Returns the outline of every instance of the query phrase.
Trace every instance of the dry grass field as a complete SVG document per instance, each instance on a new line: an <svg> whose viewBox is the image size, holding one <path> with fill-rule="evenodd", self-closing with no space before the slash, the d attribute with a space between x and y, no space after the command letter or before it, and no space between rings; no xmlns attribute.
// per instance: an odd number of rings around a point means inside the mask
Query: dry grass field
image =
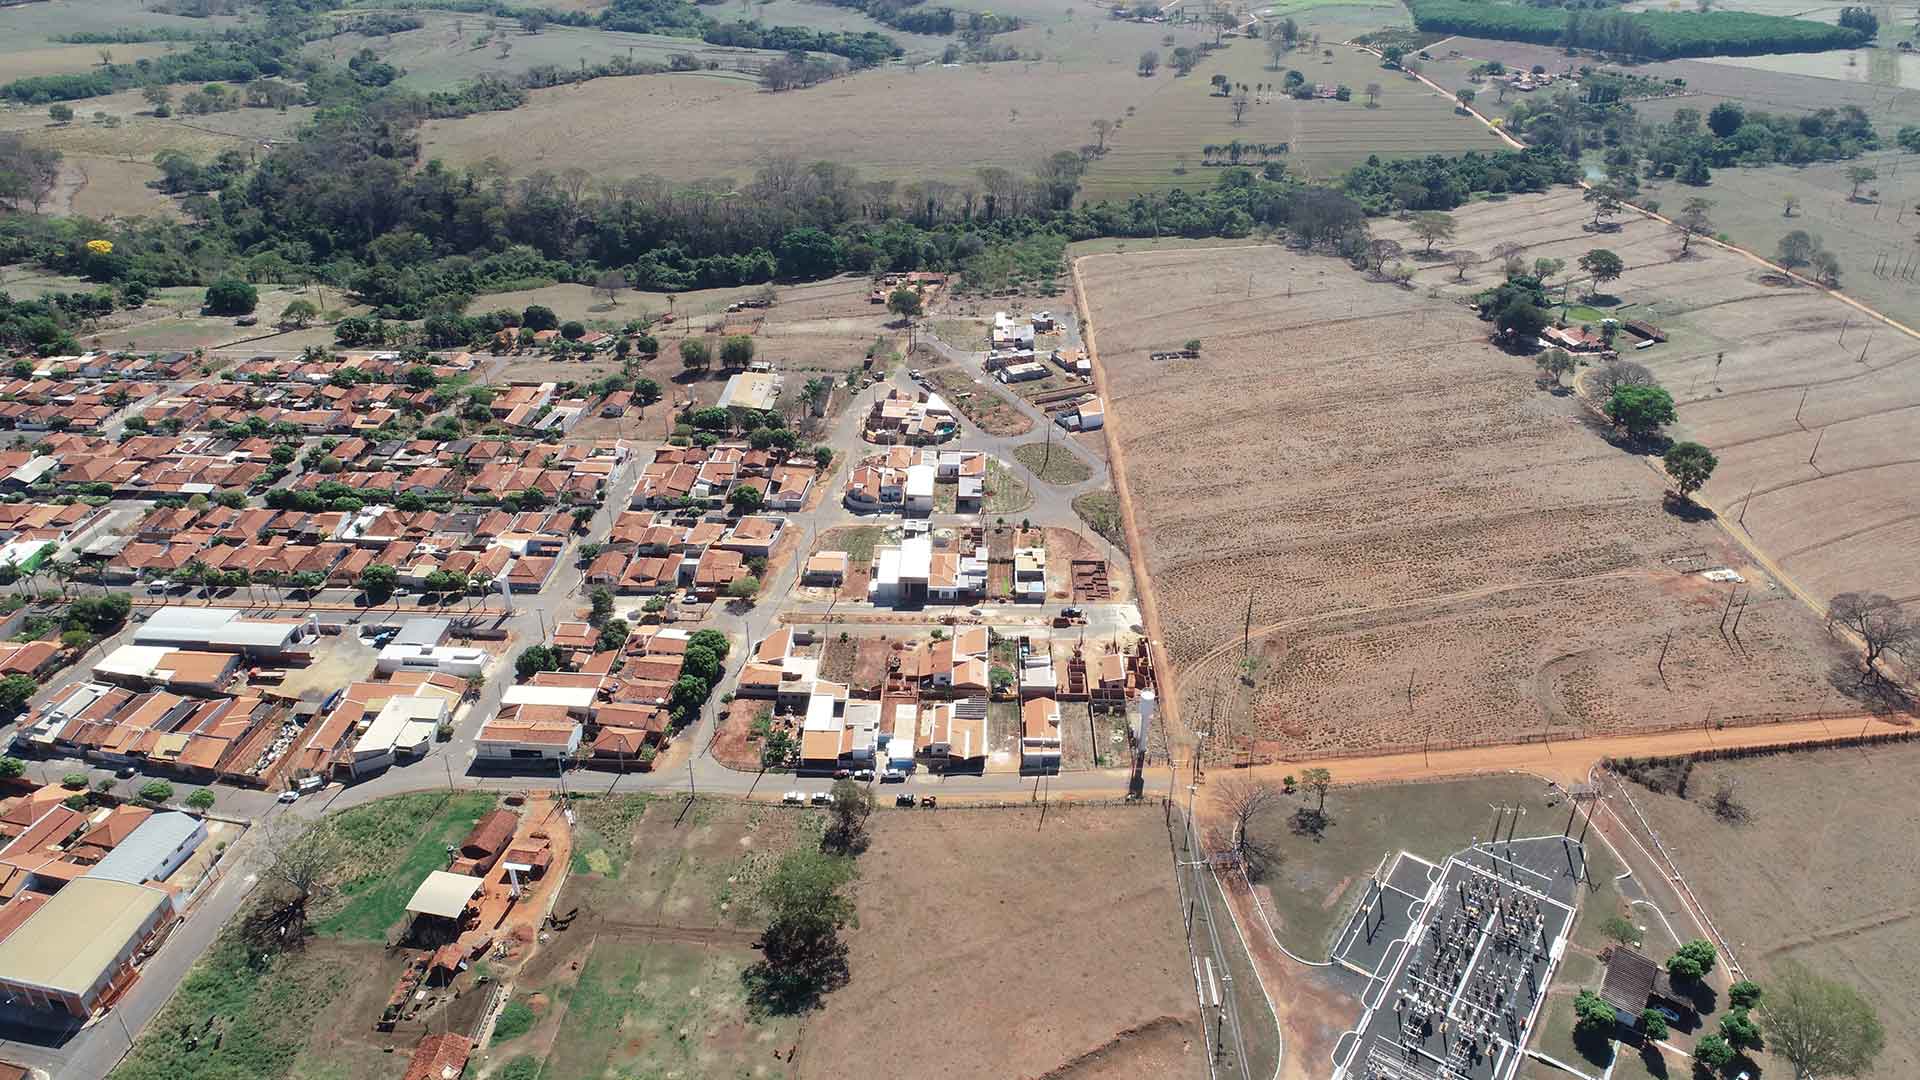
<svg viewBox="0 0 1920 1080"><path fill-rule="evenodd" d="M1877 1006L1887 1037L1886 1048L1866 1080L1892 1080L1920 1075L1920 1010L1908 988L1911 973L1920 962L1920 932L1912 900L1916 884L1911 838L1920 820L1910 778L1920 763L1920 746L1891 746L1866 751L1838 750L1696 765L1688 783L1689 800L1654 794L1637 787L1632 792L1717 925L1733 940L1738 960L1764 985L1775 964L1790 959L1857 988ZM1704 803L1723 780L1730 780L1752 818L1740 826L1721 822ZM1767 1074L1789 1075L1788 1064L1776 1060Z"/></svg>
<svg viewBox="0 0 1920 1080"><path fill-rule="evenodd" d="M1920 377L1914 374L1920 343L1886 327L1870 330L1861 314L1811 288L1768 284L1761 268L1743 257L1703 246L1677 261L1678 242L1657 223L1634 215L1619 232L1600 236L1582 231L1584 206L1571 191L1461 209L1457 245L1484 252L1503 239L1526 245L1525 257L1574 258L1600 245L1620 253L1629 270L1608 289L1622 301L1621 317L1650 319L1672 335L1671 342L1633 353L1674 394L1680 420L1673 434L1702 442L1715 452L1721 464L1701 497L1731 518L1740 518L1755 541L1794 581L1821 602L1844 590L1877 590L1900 598L1920 594L1920 564L1887 553L1911 550L1920 539L1920 461L1912 451L1920 432ZM1465 286L1450 283L1452 269L1424 269L1415 282L1458 291L1490 285L1498 268L1478 267ZM1767 213L1722 197L1731 214ZM1871 274L1854 273L1851 279L1873 283Z"/></svg>
<svg viewBox="0 0 1920 1080"><path fill-rule="evenodd" d="M98 60L98 46L65 46L51 40L54 35L125 30L168 30L213 34L245 23L244 17L220 16L202 19L154 12L144 0L49 0L0 8L0 67L8 76L47 73L18 66L22 55L55 48L82 49L80 65L52 70L75 70ZM110 45L116 60L131 60L148 53L142 50L166 48L162 45Z"/></svg>
<svg viewBox="0 0 1920 1080"><path fill-rule="evenodd" d="M1080 263L1111 394L1110 425L1119 438L1187 716L1208 715L1203 690L1223 692L1237 732L1295 753L1610 731L1731 715L1797 713L1844 706L1825 681L1830 645L1807 609L1765 579L1713 522L1685 521L1662 508L1663 482L1645 460L1607 442L1576 400L1537 389L1531 364L1489 347L1485 327L1464 308L1363 279L1343 263L1271 246L1087 258ZM1733 565L1755 583L1736 652L1717 630L1727 593L1691 571ZM1249 689L1234 676L1249 593L1258 641ZM1154 365L1146 352L1196 336L1205 342L1201 360ZM1487 207L1490 224L1521 208Z"/></svg>
<svg viewBox="0 0 1920 1080"><path fill-rule="evenodd" d="M829 997L823 1012L809 1022L796 1060L800 1078L842 1076L885 1046L889 1072L902 1076L938 1076L954 1080L1041 1076L1087 1080L1111 1077L1202 1077L1207 1074L1165 825L1158 809L1054 806L1043 817L1039 811L882 811L873 818L874 845L860 858L859 929L850 934L852 983Z"/></svg>

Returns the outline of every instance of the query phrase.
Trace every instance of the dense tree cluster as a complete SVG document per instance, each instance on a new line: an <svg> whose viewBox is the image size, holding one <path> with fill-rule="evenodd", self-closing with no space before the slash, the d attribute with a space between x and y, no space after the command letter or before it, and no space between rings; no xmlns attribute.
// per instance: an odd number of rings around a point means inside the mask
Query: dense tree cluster
<svg viewBox="0 0 1920 1080"><path fill-rule="evenodd" d="M1822 51L1860 46L1873 36L1859 28L1800 19L1729 11L1689 13L1659 11L1595 13L1561 8L1467 0L1410 0L1408 6L1419 30L1588 49L1651 58Z"/></svg>

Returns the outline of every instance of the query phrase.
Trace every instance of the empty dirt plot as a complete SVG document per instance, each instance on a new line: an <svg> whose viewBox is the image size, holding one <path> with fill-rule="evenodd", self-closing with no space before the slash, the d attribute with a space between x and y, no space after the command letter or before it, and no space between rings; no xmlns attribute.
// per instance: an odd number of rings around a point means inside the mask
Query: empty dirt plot
<svg viewBox="0 0 1920 1080"><path fill-rule="evenodd" d="M1687 783L1688 799L1653 794L1635 785L1631 791L1716 924L1734 943L1737 958L1763 986L1779 962L1791 960L1859 989L1876 1005L1887 1036L1886 1047L1868 1078L1886 1080L1920 1075L1920 1010L1908 989L1911 973L1920 960L1920 926L1914 919L1915 867L1907 854L1920 813L1910 778L1920 763L1920 747L1908 745L1856 750L1834 750L1696 765ZM1737 826L1720 821L1705 804L1723 780L1731 780L1750 820ZM1789 1065L1777 1060L1767 1074L1788 1075Z"/></svg>
<svg viewBox="0 0 1920 1080"><path fill-rule="evenodd" d="M1783 590L1773 589L1712 522L1686 522L1662 509L1663 483L1643 459L1607 443L1576 401L1536 389L1532 364L1489 347L1485 327L1464 308L1365 280L1342 263L1271 247L1090 257L1079 263L1110 388L1109 425L1119 441L1185 709L1202 708L1202 688L1231 695L1232 729L1214 747L1252 742L1293 754L1613 731L1738 715L1798 713L1843 705L1824 680L1830 647L1817 621ZM1693 572L1722 564L1741 568L1752 588L1738 646L1718 630L1729 592ZM1195 336L1207 342L1200 361L1153 362L1147 352ZM1249 594L1256 642L1250 688L1236 674Z"/></svg>
<svg viewBox="0 0 1920 1080"><path fill-rule="evenodd" d="M1157 808L1055 807L1041 811L883 810L872 818L873 846L860 858L859 929L849 933L851 984L827 998L825 1010L809 1021L797 1058L799 1077L840 1077L884 1038L889 1071L897 1075L992 1080L1025 1075L1205 1077L1207 1070L1164 817Z"/></svg>
<svg viewBox="0 0 1920 1080"><path fill-rule="evenodd" d="M1586 208L1572 191L1462 208L1457 245L1484 252L1501 240L1526 244L1524 258L1553 257L1573 261L1592 247L1607 247L1622 256L1628 271L1607 289L1621 300L1620 317L1652 321L1671 336L1669 342L1629 353L1672 391L1680 418L1672 434L1702 442L1719 457L1719 468L1700 497L1743 525L1758 546L1819 603L1848 590L1877 590L1902 598L1920 593L1920 561L1887 555L1913 550L1920 532L1920 343L1807 286L1789 286L1738 254L1698 245L1685 261L1674 258L1679 244L1659 223L1625 214L1621 231L1597 235L1582 231ZM1448 291L1486 287L1497 270L1490 265L1477 268L1466 287L1450 284L1452 270L1422 270L1416 284L1439 284Z"/></svg>

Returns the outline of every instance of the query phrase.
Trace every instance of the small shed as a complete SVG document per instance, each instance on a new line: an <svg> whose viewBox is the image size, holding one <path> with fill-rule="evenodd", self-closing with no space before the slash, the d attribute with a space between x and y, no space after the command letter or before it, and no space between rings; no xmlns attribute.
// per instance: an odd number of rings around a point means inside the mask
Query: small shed
<svg viewBox="0 0 1920 1080"><path fill-rule="evenodd" d="M1624 1023L1635 1023L1651 999L1670 999L1672 991L1667 974L1657 963L1638 951L1623 945L1609 947L1604 957L1606 968L1599 996L1614 1008Z"/></svg>
<svg viewBox="0 0 1920 1080"><path fill-rule="evenodd" d="M483 885L482 878L442 871L433 871L423 881L408 902L406 910L413 917L414 936L437 944L457 939L461 925L471 904Z"/></svg>
<svg viewBox="0 0 1920 1080"><path fill-rule="evenodd" d="M518 823L518 818L511 810L496 809L480 819L460 845L459 856L452 869L456 872L484 875L511 843Z"/></svg>

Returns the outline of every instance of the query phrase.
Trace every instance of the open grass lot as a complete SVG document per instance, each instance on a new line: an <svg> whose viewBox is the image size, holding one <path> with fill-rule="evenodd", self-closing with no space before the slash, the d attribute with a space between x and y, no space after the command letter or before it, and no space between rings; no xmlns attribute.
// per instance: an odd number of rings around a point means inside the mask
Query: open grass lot
<svg viewBox="0 0 1920 1080"><path fill-rule="evenodd" d="M527 107L426 125L422 135L424 155L463 165L496 156L518 169L583 167L605 176L659 175L674 181L723 176L743 181L769 159L832 160L876 180L972 182L979 167L1000 166L1024 174L1049 153L1092 142L1091 120L1116 117L1173 87L1171 78L1141 79L1133 73L1140 50L1158 46L1159 28L1103 25L1082 57L1029 64L875 69L800 91L771 94L744 80L705 73L602 79L580 85L534 91Z"/></svg>
<svg viewBox="0 0 1920 1080"><path fill-rule="evenodd" d="M873 845L861 858L857 892L860 928L849 936L852 979L808 1025L796 1060L800 1077L842 1077L885 1039L890 1072L902 1076L940 1076L956 1080L1040 1075L1075 1078L1141 1076L1194 1078L1207 1075L1165 824L1159 808L1095 808L1056 805L1045 812L883 810L872 819Z"/></svg>
<svg viewBox="0 0 1920 1080"><path fill-rule="evenodd" d="M49 0L0 8L0 57L6 60L0 67L11 76L43 73L15 68L13 57L51 47L67 48L51 40L54 35L125 30L168 30L208 34L243 24L244 18L226 16L195 18L154 12L141 0ZM112 48L116 59L132 59L143 54L137 51L151 46L112 45L106 46L71 46L87 50L86 60L96 61L99 47Z"/></svg>
<svg viewBox="0 0 1920 1080"><path fill-rule="evenodd" d="M589 65L631 55L635 61L665 64L675 53L688 53L720 65L711 77L751 83L758 66L778 53L710 45L698 39L621 32L549 24L537 34L525 34L512 19L497 19L498 29L487 31L485 16L423 11L415 13L427 24L420 29L389 35L341 35L308 45L307 55L342 65L362 49L371 49L384 60L406 70L400 84L418 90L449 89L481 75L511 76L541 66L576 67L583 61ZM510 46L506 56L499 54L501 40Z"/></svg>
<svg viewBox="0 0 1920 1080"><path fill-rule="evenodd" d="M171 50L186 47L176 43L143 43L123 45L92 45L50 44L35 48L20 48L0 53L5 59L7 77L16 78L83 72L100 64L100 49L109 49L116 63L130 63L163 55ZM9 20L0 12L0 26Z"/></svg>
<svg viewBox="0 0 1920 1080"><path fill-rule="evenodd" d="M346 866L341 889L315 912L315 936L302 950L281 955L264 964L252 963L234 925L223 932L112 1075L119 1080L206 1080L239 1076L278 1076L360 1080L392 1076L393 1052L407 1052L422 1033L418 1029L379 1036L372 1024L405 959L384 949L383 932L402 916L405 903L427 871L444 866L447 850L495 800L489 793L407 795L377 801L328 819L345 842ZM178 1033L187 1030L223 1032L189 1049Z"/></svg>
<svg viewBox="0 0 1920 1080"><path fill-rule="evenodd" d="M1774 964L1789 959L1857 988L1876 1005L1888 1039L1870 1080L1892 1080L1920 1074L1920 1011L1907 988L1913 968L1920 963L1920 934L1913 917L1915 874L1910 838L1920 816L1909 777L1920 764L1920 747L1894 746L1867 750L1841 750L1699 764L1690 775L1687 800L1634 788L1632 793L1716 923L1733 940L1738 959L1763 986ZM1703 803L1723 780L1732 780L1751 820L1738 826L1722 823ZM1790 1066L1775 1060L1767 1074L1789 1075Z"/></svg>
<svg viewBox="0 0 1920 1080"><path fill-rule="evenodd" d="M607 1076L790 1076L792 1071L773 1056L793 1045L799 1026L795 1019L750 1020L740 972L758 957L751 947L763 918L751 901L759 882L791 844L817 842L820 812L721 802L619 796L582 801L582 846L556 910L582 913L534 956L514 988L531 1002L538 1019L527 1033L496 1042L486 1050L487 1067L496 1069L524 1054L545 1060L540 1076L562 1080L586 1080Z"/></svg>
<svg viewBox="0 0 1920 1080"><path fill-rule="evenodd" d="M1919 343L1886 328L1869 334L1862 315L1810 288L1766 284L1759 266L1739 256L1698 246L1687 260L1676 260L1677 242L1657 223L1633 216L1621 231L1598 238L1581 230L1584 207L1570 191L1460 210L1458 245L1485 252L1500 239L1526 244L1525 257L1576 258L1591 247L1604 246L1621 254L1629 270L1608 289L1624 303L1624 316L1650 319L1673 335L1669 343L1632 353L1674 394L1680 420L1673 434L1701 441L1721 460L1702 498L1732 518L1744 514L1744 528L1795 582L1822 601L1847 590L1876 590L1903 597L1920 592L1920 565L1885 553L1911 549L1920 531L1920 464L1911 451L1920 430ZM1744 207L1731 188L1721 192L1715 216L1778 215L1778 190L1758 208ZM1449 291L1490 285L1496 267L1478 267L1465 286L1447 284L1451 269L1423 270L1415 285L1440 284ZM1889 289L1862 269L1847 279ZM1704 192L1714 198L1719 181Z"/></svg>
<svg viewBox="0 0 1920 1080"><path fill-rule="evenodd" d="M1229 695L1221 714L1241 716L1216 751L1250 738L1258 751L1317 752L1627 730L1691 717L1799 713L1845 705L1825 681L1830 647L1817 621L1783 591L1757 586L1741 631L1749 650L1735 655L1717 630L1727 593L1689 571L1725 564L1762 578L1713 522L1687 522L1662 508L1663 481L1643 459L1604 440L1576 401L1537 389L1532 364L1489 347L1486 328L1463 308L1365 279L1342 263L1267 246L1087 258L1080 262L1101 362L1109 375L1109 431L1120 443L1185 709L1201 708L1205 687ZM1252 689L1234 673L1249 592L1256 645ZM1202 360L1154 364L1147 351L1197 336L1206 342ZM1570 243L1580 230L1548 216L1542 226ZM1517 206L1487 207L1488 223L1513 220ZM1665 686L1655 662L1666 647Z"/></svg>
<svg viewBox="0 0 1920 1080"><path fill-rule="evenodd" d="M1092 476L1089 467L1075 454L1063 447L1049 447L1045 441L1021 444L1013 450L1015 458L1033 472L1035 476L1047 483L1070 486L1084 482Z"/></svg>
<svg viewBox="0 0 1920 1080"><path fill-rule="evenodd" d="M1263 41L1238 40L1207 58L1186 78L1161 75L1144 83L1165 84L1110 139L1110 151L1091 166L1083 192L1085 199L1122 198L1136 191L1209 187L1221 169L1202 166L1204 145L1229 143L1290 144L1291 152L1275 157L1293 172L1325 178L1377 154L1384 158L1498 149L1501 142L1478 121L1453 115L1452 104L1421 83L1380 68L1378 58L1325 39L1322 49L1332 49L1332 58L1301 48L1283 58L1279 70L1273 69ZM1235 85L1279 84L1287 69L1298 69L1309 82L1347 85L1353 90L1353 100L1293 100L1277 89L1255 94L1241 124L1234 123L1229 99L1212 95L1211 76L1224 73ZM1366 108L1363 87L1376 81L1382 88L1379 108ZM1175 171L1185 156L1185 174Z"/></svg>

